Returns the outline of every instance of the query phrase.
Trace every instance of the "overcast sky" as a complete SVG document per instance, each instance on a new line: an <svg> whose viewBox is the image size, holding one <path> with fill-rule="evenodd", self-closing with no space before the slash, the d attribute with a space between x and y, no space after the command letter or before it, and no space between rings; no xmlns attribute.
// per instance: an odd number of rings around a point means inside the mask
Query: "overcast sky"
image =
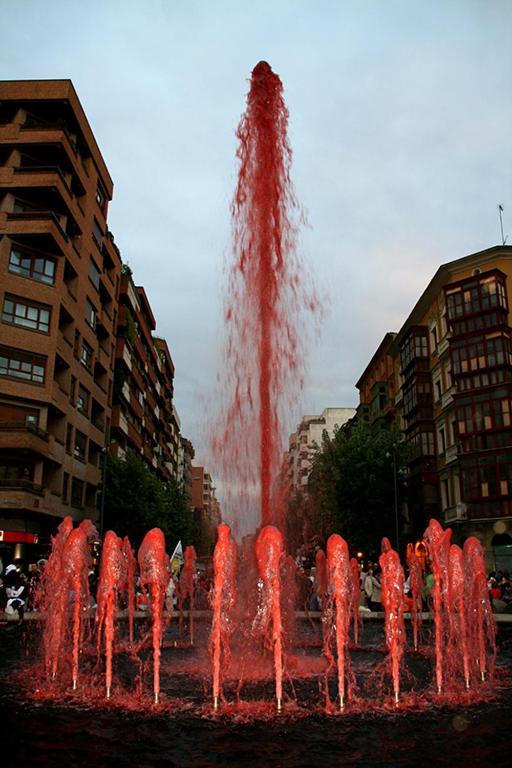
<svg viewBox="0 0 512 768"><path fill-rule="evenodd" d="M302 413L319 413L326 407L357 405L355 383L387 330L398 330L439 265L500 242L497 203L505 205L505 231L512 235L512 81L512 0L346 0L195 1L191 0L0 0L0 79L72 78L115 185L108 223L137 284L144 284L157 321L157 333L167 339L176 366L175 399L184 433L194 441L198 460L208 460L201 429L219 365L222 336L223 262L230 244L229 205L236 179L235 130L244 107L250 72L258 61L265 58L282 79L290 117L290 141L294 152L293 177L298 197L307 210L310 226L301 237L301 249L329 306L319 340L309 354L310 369Z"/></svg>

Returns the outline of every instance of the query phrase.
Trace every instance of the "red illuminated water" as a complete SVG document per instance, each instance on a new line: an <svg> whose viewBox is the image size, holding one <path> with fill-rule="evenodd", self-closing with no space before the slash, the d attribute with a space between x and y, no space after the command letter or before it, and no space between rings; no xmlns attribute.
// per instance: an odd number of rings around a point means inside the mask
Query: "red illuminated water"
<svg viewBox="0 0 512 768"><path fill-rule="evenodd" d="M210 639L210 650L212 661L213 683L213 701L215 710L219 706L221 671L221 664L225 667L229 664L230 652L230 639L234 629L234 620L233 616L236 592L237 551L236 543L231 537L229 525L221 524L217 527L218 537L213 556L214 581L211 595L212 617L212 623Z"/></svg>
<svg viewBox="0 0 512 768"><path fill-rule="evenodd" d="M147 533L138 551L138 559L140 571L140 579L142 588L149 591L152 615L153 669L153 683L154 701L158 704L160 689L160 667L161 645L163 633L163 609L166 591L170 577L170 562L166 551L164 534L160 529L154 528Z"/></svg>
<svg viewBox="0 0 512 768"><path fill-rule="evenodd" d="M67 591L67 595L72 601L73 610L72 635L72 676L73 688L76 689L78 676L79 656L84 634L86 620L90 606L90 597L88 576L91 563L91 545L98 537L98 532L90 520L83 520L78 527L71 531L65 540L62 550L62 572Z"/></svg>
<svg viewBox="0 0 512 768"><path fill-rule="evenodd" d="M97 609L96 613L97 631L97 645L98 653L101 653L102 633L104 631L106 663L106 687L107 697L110 697L112 685L112 667L115 615L117 610L119 593L126 583L127 575L127 564L123 547L123 541L112 531L108 531L104 538L99 579L97 593Z"/></svg>
<svg viewBox="0 0 512 768"><path fill-rule="evenodd" d="M282 507L275 485L281 464L284 424L303 384L303 346L306 335L305 329L299 326L303 310L314 310L316 301L307 294L305 273L296 251L297 229L302 215L297 203L290 178L291 151L287 136L288 112L283 97L283 87L279 76L262 60L252 71L246 110L237 129L239 170L237 185L232 203L233 261L230 271L225 317L228 336L226 347L226 368L222 380L227 396L220 430L216 430L213 447L225 478L228 510L237 509L244 521L242 533L262 525L282 523ZM259 500L259 516L253 513L253 500Z"/></svg>
<svg viewBox="0 0 512 768"><path fill-rule="evenodd" d="M444 530L437 520L431 519L424 535L424 540L427 544L429 560L434 578L434 584L432 590L432 606L434 615L435 631L436 680L438 693L442 693L443 687L445 662L448 658L447 650L449 643L449 560L451 533L451 529Z"/></svg>
<svg viewBox="0 0 512 768"><path fill-rule="evenodd" d="M496 627L489 596L484 558L484 551L480 542L474 537L469 537L464 543L463 549L464 563L464 570L467 588L466 596L469 655L476 663L477 672L482 682L493 677L496 652Z"/></svg>
<svg viewBox="0 0 512 768"><path fill-rule="evenodd" d="M468 613L466 601L466 576L463 553L459 546L453 544L450 549L449 574L449 607L451 624L450 629L450 654L456 665L459 656L462 656L462 666L466 688L470 689L470 665L467 618Z"/></svg>
<svg viewBox="0 0 512 768"><path fill-rule="evenodd" d="M332 664L333 658L330 646L332 634L334 632L336 643L338 678L338 693L341 710L345 704L345 693L350 694L350 682L348 672L349 659L348 654L349 631L354 593L353 578L347 542L337 534L333 534L328 539L327 548L328 588L333 602L334 612L332 619L331 629L326 635L324 646L324 653Z"/></svg>
<svg viewBox="0 0 512 768"><path fill-rule="evenodd" d="M268 525L261 529L256 542L256 556L261 585L261 600L259 608L258 624L262 631L266 647L273 652L274 658L275 682L275 690L277 709L280 710L282 705L283 651L282 642L281 599L280 571L283 554L283 538L281 533L276 527Z"/></svg>
<svg viewBox="0 0 512 768"><path fill-rule="evenodd" d="M385 617L385 629L386 643L390 656L395 704L398 704L400 691L400 670L405 648L405 627L403 614L404 608L404 573L397 552L391 549L383 550L379 562L382 572L381 580L382 596L382 601Z"/></svg>

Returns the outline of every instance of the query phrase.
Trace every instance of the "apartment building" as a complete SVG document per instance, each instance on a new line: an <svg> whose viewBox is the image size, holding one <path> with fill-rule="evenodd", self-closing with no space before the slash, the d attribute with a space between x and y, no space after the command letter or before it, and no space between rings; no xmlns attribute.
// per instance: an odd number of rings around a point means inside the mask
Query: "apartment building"
<svg viewBox="0 0 512 768"><path fill-rule="evenodd" d="M356 419L368 422L375 428L389 428L395 424L396 420L395 398L396 394L395 365L394 360L390 352L390 348L396 336L395 332L387 332L376 351L356 384L359 394L359 404L357 408Z"/></svg>
<svg viewBox="0 0 512 768"><path fill-rule="evenodd" d="M97 495L101 480L101 457L110 425L115 343L115 332L121 260L107 225L108 204L112 197L113 184L71 81L67 80L0 82L0 528L8 540L29 542L49 536L62 516L97 518Z"/></svg>
<svg viewBox="0 0 512 768"><path fill-rule="evenodd" d="M308 483L314 457L317 451L321 449L324 430L332 438L336 429L341 427L356 415L356 410L352 408L325 408L321 415L308 415L304 416L296 431L290 436L288 449L284 457L284 464L288 487L294 492L307 492Z"/></svg>
<svg viewBox="0 0 512 768"><path fill-rule="evenodd" d="M140 455L162 480L178 480L179 420L173 404L174 382L174 364L166 341L154 335L156 322L144 288L134 284L130 269L125 266L121 277L119 296L119 312L115 356L115 385L113 395L112 428L111 446L115 455L122 456L130 449Z"/></svg>
<svg viewBox="0 0 512 768"><path fill-rule="evenodd" d="M428 285L400 330L387 348L387 355L394 360L395 414L401 419L408 450L408 497L409 517L415 532L420 533L432 515L453 528L455 540L461 541L469 535L477 535L487 549L489 565L512 556L512 442L511 420L512 380L511 319L508 296L512 271L512 247L497 246L442 265Z"/></svg>

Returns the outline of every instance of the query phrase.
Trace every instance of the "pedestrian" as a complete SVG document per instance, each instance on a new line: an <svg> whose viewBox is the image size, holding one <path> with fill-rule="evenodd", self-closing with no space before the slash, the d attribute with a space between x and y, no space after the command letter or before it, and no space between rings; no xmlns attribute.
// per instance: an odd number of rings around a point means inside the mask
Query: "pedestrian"
<svg viewBox="0 0 512 768"><path fill-rule="evenodd" d="M380 582L376 576L373 567L370 566L364 583L365 603L368 608L373 611L377 611L381 610L381 586Z"/></svg>

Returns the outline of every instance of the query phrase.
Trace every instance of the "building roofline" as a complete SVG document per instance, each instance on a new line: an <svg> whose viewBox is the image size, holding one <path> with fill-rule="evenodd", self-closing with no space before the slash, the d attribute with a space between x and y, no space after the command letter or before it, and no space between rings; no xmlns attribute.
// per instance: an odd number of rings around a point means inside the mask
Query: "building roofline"
<svg viewBox="0 0 512 768"><path fill-rule="evenodd" d="M369 372L378 358L384 351L387 347L388 351L391 345L397 334L396 332L387 332L383 338L374 354L361 375L360 376L355 386L359 390L362 385L363 380Z"/></svg>
<svg viewBox="0 0 512 768"><path fill-rule="evenodd" d="M414 325L418 325L435 295L443 288L446 283L451 281L453 273L471 266L479 266L488 262L492 255L512 258L512 246L502 245L495 245L483 250L460 258L453 261L442 264L438 269L414 306L411 312L390 346L390 352L394 357L398 354L401 341L409 328Z"/></svg>
<svg viewBox="0 0 512 768"><path fill-rule="evenodd" d="M96 165L109 198L112 199L113 189L113 182L102 154L97 143L93 132L72 80L68 78L52 79L42 79L0 80L0 101L57 101L68 100L76 116L86 142L90 148L93 159ZM42 85L53 86L53 94L43 93L37 97L37 87Z"/></svg>

